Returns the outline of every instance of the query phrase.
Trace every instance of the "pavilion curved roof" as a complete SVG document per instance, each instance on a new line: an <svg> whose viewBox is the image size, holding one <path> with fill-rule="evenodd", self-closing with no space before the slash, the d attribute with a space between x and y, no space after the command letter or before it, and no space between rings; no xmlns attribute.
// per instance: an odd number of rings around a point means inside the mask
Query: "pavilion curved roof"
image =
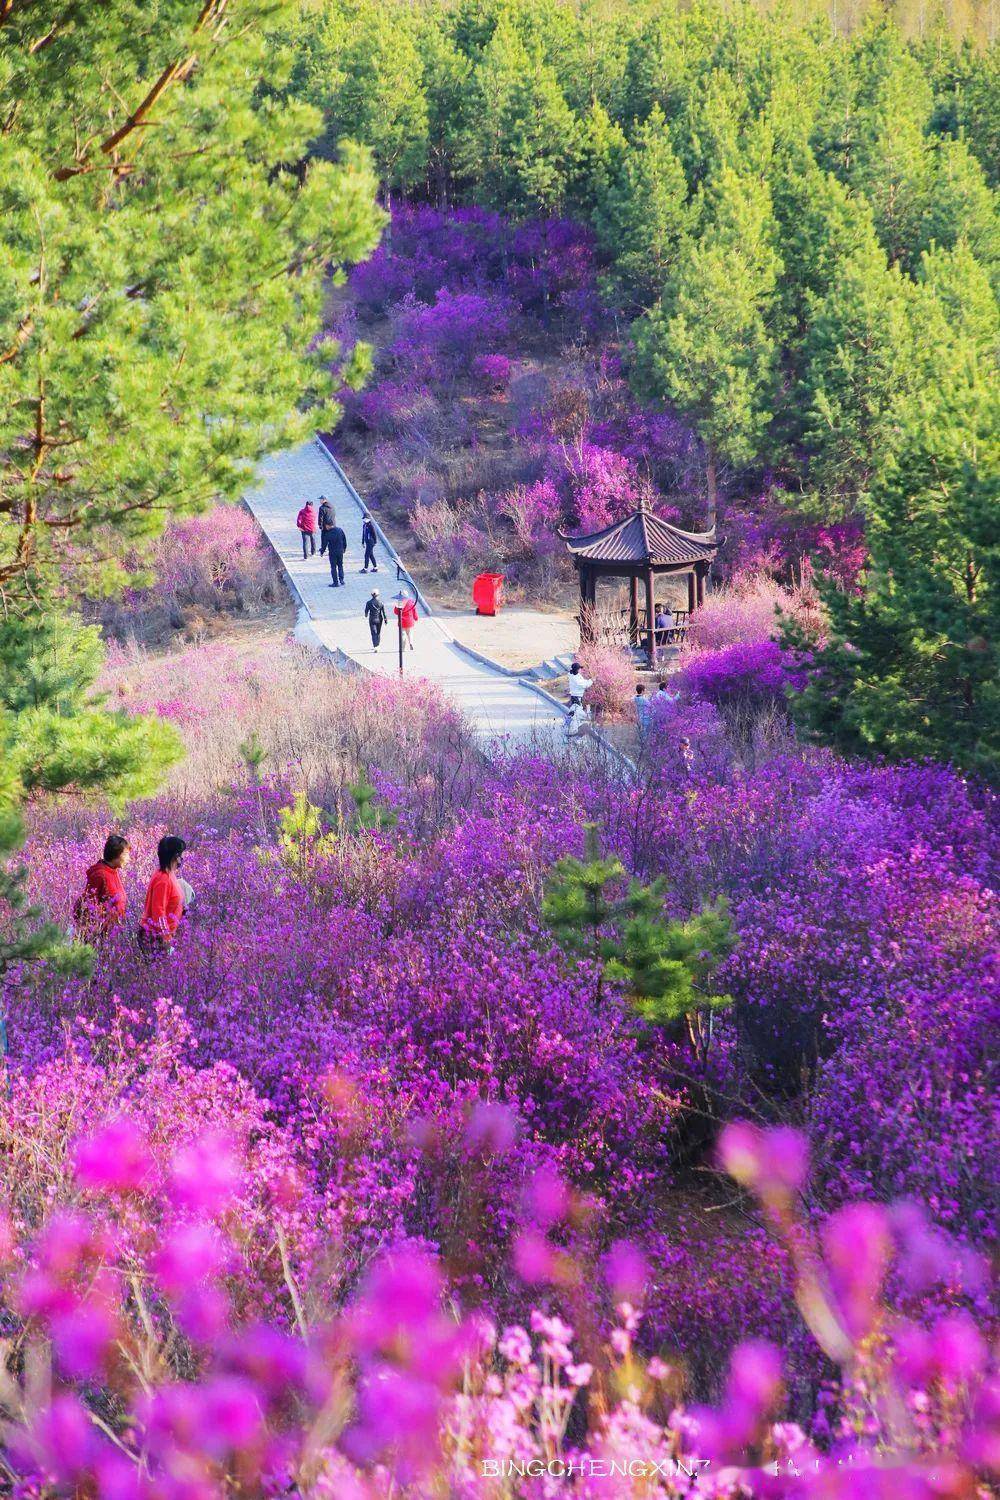
<svg viewBox="0 0 1000 1500"><path fill-rule="evenodd" d="M715 529L701 533L687 532L670 524L643 507L625 519L595 533L572 538L559 532L573 558L599 563L628 564L639 566L681 566L714 559L717 549Z"/></svg>

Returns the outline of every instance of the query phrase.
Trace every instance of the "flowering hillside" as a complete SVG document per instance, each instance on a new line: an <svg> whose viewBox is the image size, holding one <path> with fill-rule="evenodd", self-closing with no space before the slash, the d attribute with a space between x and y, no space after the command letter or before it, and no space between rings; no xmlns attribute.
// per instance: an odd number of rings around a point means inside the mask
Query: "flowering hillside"
<svg viewBox="0 0 1000 1500"><path fill-rule="evenodd" d="M866 1401L903 1400L924 1443L982 1445L981 1344L992 1306L977 1256L996 1232L988 1043L997 997L992 899L993 800L943 768L860 769L797 750L752 761L709 701L692 695L657 711L640 782L622 782L598 762L558 766L531 756L483 766L441 701L336 674L300 647L212 647L161 659L123 652L108 665L106 685L124 705L175 719L191 752L163 793L129 812L131 904L163 832L183 830L196 900L169 954L142 956L131 919L102 944L89 980L28 968L7 975L10 1089L0 1108L8 1172L6 1317L27 1350L52 1339L58 1400L26 1411L16 1444L23 1470L110 1491L127 1459L83 1419L95 1389L134 1413L125 1453L141 1452L165 1485L236 1462L271 1489L283 1464L310 1493L382 1494L445 1466L465 1493L520 1494L519 1480L486 1485L493 1461L564 1462L572 1453L742 1465L835 1442L868 1463ZM584 825L596 821L605 853L641 882L663 877L667 914L681 920L707 899L727 898L736 940L711 983L727 1000L705 1032L643 1018L599 954L568 948L542 904L558 860L584 854ZM108 815L76 808L37 811L25 851L35 891L64 926ZM719 1127L747 1115L779 1121L777 1180L762 1216L707 1171ZM801 1216L826 1245L840 1345L801 1289L810 1264L790 1218ZM800 1426L770 1429L783 1385ZM900 1365L890 1379L880 1352L898 1336ZM942 1331L918 1358L910 1344L937 1321ZM713 1416L676 1406L684 1399L722 1401ZM288 812L303 788L316 816ZM746 1174L746 1147L726 1162Z"/></svg>
<svg viewBox="0 0 1000 1500"><path fill-rule="evenodd" d="M698 529L705 521L697 435L681 417L637 403L623 372L623 350L614 321L598 292L600 260L593 232L569 219L539 220L517 226L498 213L475 208L446 211L404 204L395 209L391 233L370 259L352 270L334 316L333 330L343 350L360 337L377 343L375 375L363 390L348 398L336 439L373 499L408 528L421 549L420 572L446 590L484 567L503 567L513 589L540 600L564 589L572 576L556 530L598 530L646 502L670 520ZM727 508L725 562L788 570L811 554L823 568L851 581L864 559L857 522L822 528L805 522L771 481L751 475L735 486Z"/></svg>
<svg viewBox="0 0 1000 1500"><path fill-rule="evenodd" d="M998 954L1000 344L996 2L676 0L106 0L91 6L0 0L0 1296L0 1500L986 1500L1000 1493ZM503 680L419 623L406 656L401 562L431 599L467 612L472 575L499 569L513 610L484 622L505 658L556 664L581 627L565 720L538 682ZM715 543L615 556L583 612L564 536L609 528L639 508ZM320 434L384 527L377 547L394 619L340 551L361 517L312 439ZM309 501L336 482L319 547L308 547Z"/></svg>

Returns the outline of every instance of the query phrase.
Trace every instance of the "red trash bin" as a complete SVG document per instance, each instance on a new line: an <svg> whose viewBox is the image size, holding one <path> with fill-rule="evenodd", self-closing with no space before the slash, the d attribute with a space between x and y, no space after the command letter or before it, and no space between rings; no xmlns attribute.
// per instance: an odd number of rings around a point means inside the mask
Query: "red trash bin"
<svg viewBox="0 0 1000 1500"><path fill-rule="evenodd" d="M497 614L502 604L502 586L505 575L494 572L484 572L477 576L473 583L472 596L478 614L484 616L492 616Z"/></svg>

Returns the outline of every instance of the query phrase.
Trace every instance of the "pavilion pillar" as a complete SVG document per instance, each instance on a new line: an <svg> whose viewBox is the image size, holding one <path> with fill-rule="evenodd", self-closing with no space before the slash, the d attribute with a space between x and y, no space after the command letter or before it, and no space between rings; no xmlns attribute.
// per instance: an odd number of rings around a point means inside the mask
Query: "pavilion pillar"
<svg viewBox="0 0 1000 1500"><path fill-rule="evenodd" d="M697 599L695 573L694 568L687 574L688 608L689 614L694 612L698 603Z"/></svg>
<svg viewBox="0 0 1000 1500"><path fill-rule="evenodd" d="M698 566L696 574L696 600L698 609L704 604L705 600L706 573L703 566Z"/></svg>
<svg viewBox="0 0 1000 1500"><path fill-rule="evenodd" d="M634 575L630 578L630 609L629 632L629 642L632 647L639 645L639 634L638 577Z"/></svg>
<svg viewBox="0 0 1000 1500"><path fill-rule="evenodd" d="M592 638L592 626L588 596L590 569L582 563L579 567L579 579L580 601L579 624L581 641L586 641Z"/></svg>
<svg viewBox="0 0 1000 1500"><path fill-rule="evenodd" d="M655 593L653 568L649 567L646 572L646 608L647 612L646 623L647 646L650 668L656 668L655 619Z"/></svg>

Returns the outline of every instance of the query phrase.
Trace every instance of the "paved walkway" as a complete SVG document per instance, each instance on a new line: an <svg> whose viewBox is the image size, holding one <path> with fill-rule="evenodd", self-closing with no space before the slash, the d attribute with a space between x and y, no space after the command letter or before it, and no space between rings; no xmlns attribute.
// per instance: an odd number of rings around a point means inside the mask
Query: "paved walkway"
<svg viewBox="0 0 1000 1500"><path fill-rule="evenodd" d="M402 586L397 580L396 558L384 536L375 552L380 566L377 576L360 574L363 550L359 543L364 509L319 441L309 442L265 459L258 468L258 485L244 499L272 544L308 617L308 633L346 663L389 676L398 674L397 630L391 602ZM563 716L546 698L517 678L480 663L459 649L440 619L421 610L413 635L415 651L405 653L405 673L437 682L457 702L481 741L550 744L562 732ZM329 499L348 538L344 587L331 588L328 561L317 554L304 561L295 518L304 501L311 498L317 507L321 493ZM365 602L377 585L390 618L378 652L373 651L364 610Z"/></svg>

